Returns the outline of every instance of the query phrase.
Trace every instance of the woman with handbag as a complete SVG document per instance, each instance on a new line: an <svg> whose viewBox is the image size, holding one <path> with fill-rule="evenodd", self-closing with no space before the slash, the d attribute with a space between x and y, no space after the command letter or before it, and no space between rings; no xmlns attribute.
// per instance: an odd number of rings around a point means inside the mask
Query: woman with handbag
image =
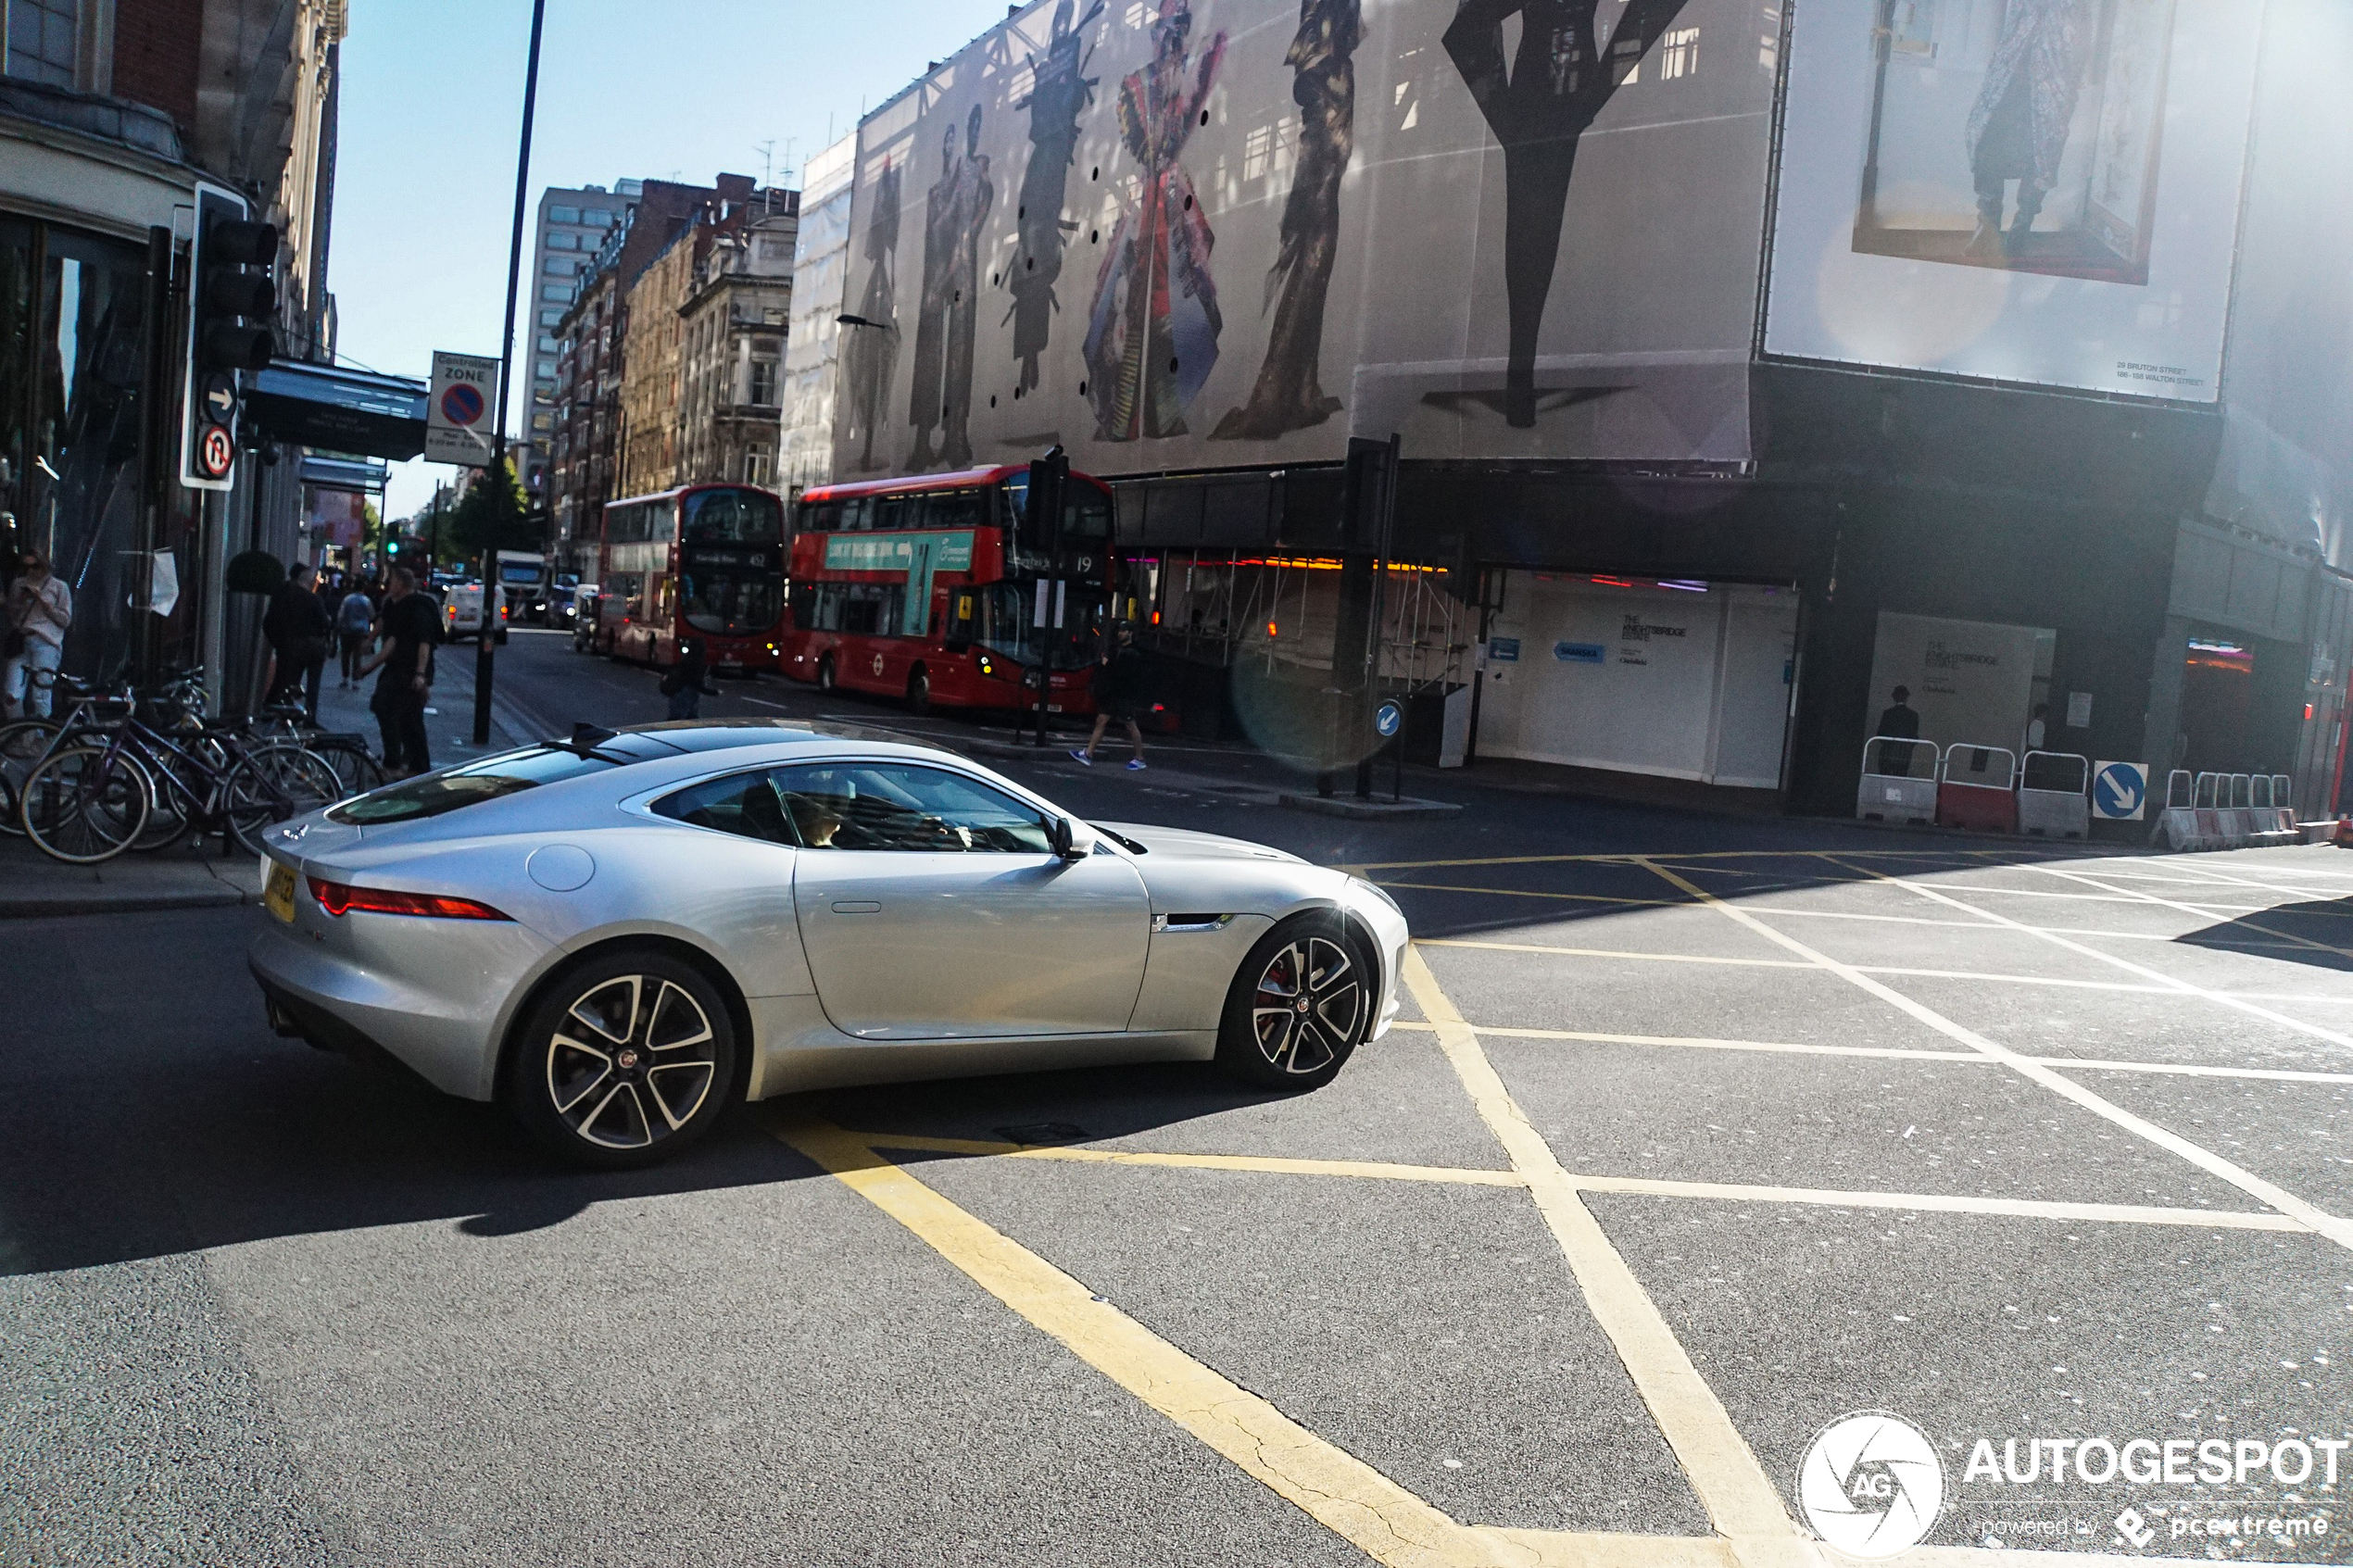
<svg viewBox="0 0 2353 1568"><path fill-rule="evenodd" d="M52 683L61 662L63 639L73 617L70 587L52 574L46 558L37 551L26 551L19 562L19 573L8 591L5 671L0 673L0 687L8 717L50 717L52 712Z"/></svg>

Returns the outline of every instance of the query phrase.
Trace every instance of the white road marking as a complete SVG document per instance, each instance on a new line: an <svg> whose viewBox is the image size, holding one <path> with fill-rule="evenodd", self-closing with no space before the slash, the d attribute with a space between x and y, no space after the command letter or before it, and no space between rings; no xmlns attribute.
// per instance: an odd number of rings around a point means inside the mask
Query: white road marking
<svg viewBox="0 0 2353 1568"><path fill-rule="evenodd" d="M1823 955L1673 873L1653 866L1653 870L1665 880L1707 900L1716 909L1793 952L1808 959L1951 1038L2002 1060L2020 1074L2237 1187L2266 1205L2297 1219L2312 1231L2353 1251L2353 1223L2328 1213L2290 1192L2155 1123L2123 1110L2088 1088L1985 1037L1848 965Z"/></svg>

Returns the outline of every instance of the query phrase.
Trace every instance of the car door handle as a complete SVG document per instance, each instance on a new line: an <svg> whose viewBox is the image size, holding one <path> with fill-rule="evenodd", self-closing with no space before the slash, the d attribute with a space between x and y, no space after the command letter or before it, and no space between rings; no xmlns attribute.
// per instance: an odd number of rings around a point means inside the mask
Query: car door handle
<svg viewBox="0 0 2353 1568"><path fill-rule="evenodd" d="M878 901L862 900L837 900L830 903L833 912L842 914L868 914L880 912L881 905Z"/></svg>

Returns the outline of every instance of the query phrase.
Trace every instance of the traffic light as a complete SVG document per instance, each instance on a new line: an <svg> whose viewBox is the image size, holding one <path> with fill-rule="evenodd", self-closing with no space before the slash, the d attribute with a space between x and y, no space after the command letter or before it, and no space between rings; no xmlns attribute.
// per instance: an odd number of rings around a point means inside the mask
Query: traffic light
<svg viewBox="0 0 2353 1568"><path fill-rule="evenodd" d="M266 369L276 349L270 323L276 303L275 266L280 237L274 225L251 220L245 198L221 188L199 182L195 194L195 218L190 260L188 359L181 482L193 489L231 489L238 441L239 374Z"/></svg>

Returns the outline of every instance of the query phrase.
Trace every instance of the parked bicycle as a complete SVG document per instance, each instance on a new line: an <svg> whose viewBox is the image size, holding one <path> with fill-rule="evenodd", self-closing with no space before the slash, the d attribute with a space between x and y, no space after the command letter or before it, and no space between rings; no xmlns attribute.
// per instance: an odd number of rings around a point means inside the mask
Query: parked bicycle
<svg viewBox="0 0 2353 1568"><path fill-rule="evenodd" d="M296 741L259 738L241 728L208 725L168 700L186 678L107 721L92 716L100 696L75 703L74 711L17 783L19 822L36 846L56 859L78 865L102 862L134 847L146 852L170 847L195 827L220 832L254 856L261 852L260 834L268 826L323 807L350 793L330 761ZM0 734L0 756L12 742L21 748L28 739ZM145 706L157 721L141 716Z"/></svg>

